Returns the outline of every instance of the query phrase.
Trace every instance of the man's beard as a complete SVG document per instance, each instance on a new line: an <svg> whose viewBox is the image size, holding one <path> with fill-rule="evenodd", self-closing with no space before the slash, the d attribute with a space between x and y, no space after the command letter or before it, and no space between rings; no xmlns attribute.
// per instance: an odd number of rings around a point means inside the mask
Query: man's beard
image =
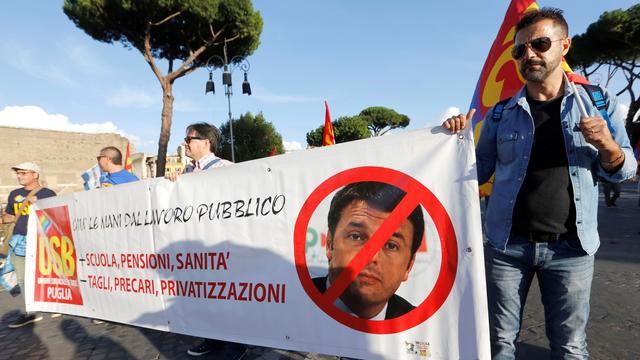
<svg viewBox="0 0 640 360"><path fill-rule="evenodd" d="M521 64L519 71L520 70L521 75L528 81L542 83L549 75L559 64L559 60L548 63L543 60L528 60ZM540 67L534 70L529 67L534 65L538 65Z"/></svg>

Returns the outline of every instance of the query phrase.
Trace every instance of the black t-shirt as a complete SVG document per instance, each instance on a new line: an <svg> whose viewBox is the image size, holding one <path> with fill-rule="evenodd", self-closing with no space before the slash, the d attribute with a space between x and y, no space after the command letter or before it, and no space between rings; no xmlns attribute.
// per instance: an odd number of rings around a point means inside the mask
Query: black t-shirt
<svg viewBox="0 0 640 360"><path fill-rule="evenodd" d="M15 216L19 210L21 205L31 191L23 188L19 188L12 191L9 196L6 209L6 213ZM21 215L16 224L14 229L13 234L26 235L27 231L29 209L28 205L24 207ZM42 188L34 195L37 199L41 199L56 196L55 192L47 188Z"/></svg>
<svg viewBox="0 0 640 360"><path fill-rule="evenodd" d="M547 101L537 101L527 97L534 123L535 130L528 168L514 207L513 218L513 229L517 231L536 231L554 233L575 233L576 229L575 224L576 214L572 186L569 174L567 155L561 126L560 111L562 97Z"/></svg>

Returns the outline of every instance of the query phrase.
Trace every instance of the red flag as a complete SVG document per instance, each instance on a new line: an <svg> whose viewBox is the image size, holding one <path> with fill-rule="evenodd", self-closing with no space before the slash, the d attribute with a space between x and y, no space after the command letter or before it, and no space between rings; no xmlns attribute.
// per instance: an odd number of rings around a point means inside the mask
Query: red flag
<svg viewBox="0 0 640 360"><path fill-rule="evenodd" d="M335 140L334 133L332 125L331 120L328 104L326 100L325 101L325 106L326 110L325 117L325 122L323 134L323 139L322 146L331 145L335 144Z"/></svg>
<svg viewBox="0 0 640 360"><path fill-rule="evenodd" d="M561 65L563 70L567 76L568 79L572 82L576 84L590 84L589 80L585 78L585 77L575 73L573 71L566 61L563 56Z"/></svg>
<svg viewBox="0 0 640 360"><path fill-rule="evenodd" d="M275 145L274 145L272 149L272 151L271 151L269 156L273 156L278 155L277 149Z"/></svg>
<svg viewBox="0 0 640 360"><path fill-rule="evenodd" d="M514 44L515 26L519 20L526 11L539 8L535 0L512 0L505 15L503 22L493 43L483 68L471 102L471 107L476 109L473 123L477 138L481 122L489 109L501 100L512 96L524 85L524 80L519 74L516 63L511 56L511 50Z"/></svg>
<svg viewBox="0 0 640 360"><path fill-rule="evenodd" d="M126 153L124 163L124 169L130 172L132 172L132 163L130 155L130 143L127 143L126 149Z"/></svg>
<svg viewBox="0 0 640 360"><path fill-rule="evenodd" d="M515 26L525 12L539 8L535 0L512 0L507 10L502 24L488 54L473 95L470 108L475 108L476 112L472 121L474 133L474 138L477 143L484 118L488 110L501 100L511 97L524 85L524 80L518 71L516 62L512 59L511 52L515 39ZM480 196L488 196L491 191L491 186L493 179L480 187Z"/></svg>

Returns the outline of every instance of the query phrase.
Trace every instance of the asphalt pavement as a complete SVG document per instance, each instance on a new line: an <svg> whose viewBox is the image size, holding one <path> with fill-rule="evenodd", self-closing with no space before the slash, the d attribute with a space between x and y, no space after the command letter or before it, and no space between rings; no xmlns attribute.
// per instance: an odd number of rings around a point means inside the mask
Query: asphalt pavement
<svg viewBox="0 0 640 360"><path fill-rule="evenodd" d="M596 266L592 289L590 322L588 328L589 351L592 359L640 359L640 213L636 184L624 184L617 207L606 207L601 197L599 212L599 226L602 244L596 256ZM194 359L186 354L187 349L196 343L197 339L187 336L111 323L95 325L89 319L70 316L53 317L44 313L44 319L34 325L12 330L6 327L18 314L19 302L3 290L0 294L0 359ZM521 335L517 345L517 358L527 360L548 359L549 353L544 327L544 318L537 284L533 283L526 306ZM244 360L311 359L336 359L335 357L286 351L252 346ZM218 359L222 356L219 351L200 357L202 359Z"/></svg>

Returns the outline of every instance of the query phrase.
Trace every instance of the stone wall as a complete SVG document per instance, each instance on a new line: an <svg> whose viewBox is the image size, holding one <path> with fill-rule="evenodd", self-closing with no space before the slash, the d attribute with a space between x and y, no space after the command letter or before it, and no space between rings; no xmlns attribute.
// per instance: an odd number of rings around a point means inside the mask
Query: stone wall
<svg viewBox="0 0 640 360"><path fill-rule="evenodd" d="M128 139L120 135L112 133L104 134L93 134L7 127L0 127L0 203L6 204L8 193L13 189L19 186L15 174L10 167L25 161L35 162L42 169L44 181L48 187L60 194L66 194L84 189L81 174L96 163L96 157L102 148L108 146L114 146L120 149L124 158ZM130 149L133 154L134 149L132 144Z"/></svg>

